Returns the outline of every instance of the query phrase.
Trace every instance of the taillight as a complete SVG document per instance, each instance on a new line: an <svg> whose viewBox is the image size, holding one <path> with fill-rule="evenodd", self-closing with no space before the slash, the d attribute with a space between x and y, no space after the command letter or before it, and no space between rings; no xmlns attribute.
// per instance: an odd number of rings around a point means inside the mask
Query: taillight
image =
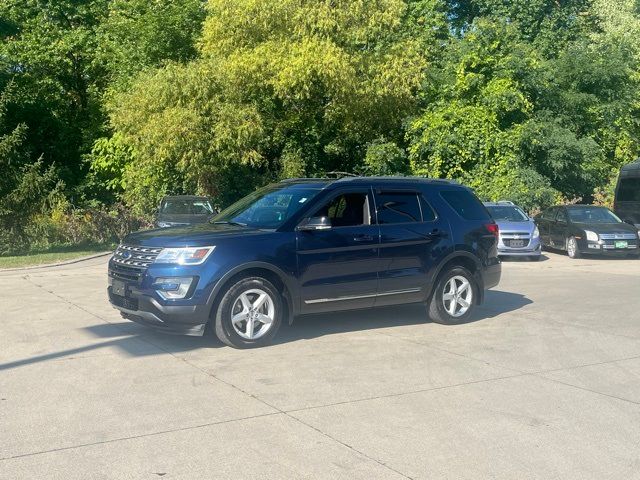
<svg viewBox="0 0 640 480"><path fill-rule="evenodd" d="M485 225L486 229L497 238L499 237L499 228L497 224L495 223L490 223Z"/></svg>

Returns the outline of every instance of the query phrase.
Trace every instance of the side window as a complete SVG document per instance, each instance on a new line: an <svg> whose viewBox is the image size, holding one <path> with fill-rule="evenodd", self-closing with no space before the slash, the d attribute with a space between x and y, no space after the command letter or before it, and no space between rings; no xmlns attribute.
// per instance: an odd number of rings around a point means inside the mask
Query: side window
<svg viewBox="0 0 640 480"><path fill-rule="evenodd" d="M561 223L567 223L567 217L566 213L564 209L559 209L557 215L556 220Z"/></svg>
<svg viewBox="0 0 640 480"><path fill-rule="evenodd" d="M419 197L421 206L423 221L428 222L436 220L437 215L435 211L422 195Z"/></svg>
<svg viewBox="0 0 640 480"><path fill-rule="evenodd" d="M314 216L327 216L331 221L331 225L335 227L370 225L371 222L368 197L366 193L345 193L334 198L316 212Z"/></svg>
<svg viewBox="0 0 640 480"><path fill-rule="evenodd" d="M617 194L617 201L630 201L640 202L640 178L634 177L629 178L624 178L620 180L619 186Z"/></svg>
<svg viewBox="0 0 640 480"><path fill-rule="evenodd" d="M461 217L467 220L490 220L491 217L486 209L478 199L468 190L460 188L456 190L442 191L441 196Z"/></svg>
<svg viewBox="0 0 640 480"><path fill-rule="evenodd" d="M382 192L376 196L377 217L379 224L391 224L406 223L421 222L422 218L421 207L416 193L408 192Z"/></svg>

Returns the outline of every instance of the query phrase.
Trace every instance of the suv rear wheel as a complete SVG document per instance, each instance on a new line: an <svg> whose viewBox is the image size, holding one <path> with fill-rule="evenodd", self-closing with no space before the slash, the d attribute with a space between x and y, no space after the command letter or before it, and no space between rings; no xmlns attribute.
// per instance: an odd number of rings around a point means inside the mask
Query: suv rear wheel
<svg viewBox="0 0 640 480"><path fill-rule="evenodd" d="M249 277L240 280L229 288L224 294L217 309L215 319L215 332L219 339L224 343L235 348L251 348L267 345L277 332L280 326L283 313L282 297L274 286L266 279L259 277Z"/></svg>
<svg viewBox="0 0 640 480"><path fill-rule="evenodd" d="M469 316L473 310L475 298L474 297L477 291L476 284L473 275L466 269L462 267L454 267L442 274L438 281L434 292L429 303L428 310L429 316L434 322L442 324L451 325L463 323Z"/></svg>

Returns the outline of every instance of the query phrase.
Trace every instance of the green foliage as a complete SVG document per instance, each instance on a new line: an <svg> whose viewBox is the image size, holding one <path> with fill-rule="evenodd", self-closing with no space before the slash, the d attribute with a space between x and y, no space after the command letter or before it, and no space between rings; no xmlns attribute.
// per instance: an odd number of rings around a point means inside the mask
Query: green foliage
<svg viewBox="0 0 640 480"><path fill-rule="evenodd" d="M364 160L363 174L368 175L378 175L382 176L395 175L405 175L409 173L409 168L407 156L405 151L393 142L388 142L383 139L379 139L370 143L367 148Z"/></svg>
<svg viewBox="0 0 640 480"><path fill-rule="evenodd" d="M0 93L0 170L2 174L0 178L0 254L24 247L26 242L26 229L33 217L44 209L47 201L55 194L59 187L56 183L57 175L53 167L44 170L41 159L34 163L27 163L27 155L23 145L26 134L26 126L20 124L12 130L6 124L5 115L7 103L11 94L11 90L6 90Z"/></svg>
<svg viewBox="0 0 640 480"><path fill-rule="evenodd" d="M143 212L167 192L200 192L215 196L222 205L234 198L222 186L233 184L240 175L244 182L233 193L245 192L277 176L314 175L338 169L352 170L365 163L366 146L382 137L398 142L403 142L402 120L417 109L416 93L422 83L427 62L422 47L430 39L442 33L422 30L416 37L408 35L407 24L418 32L417 22L433 22L426 9L437 2L415 2L410 11L401 0L345 2L341 3L309 1L258 2L254 0L231 2L211 0L200 46L201 58L187 64L170 64L154 72L141 74L128 90L117 93L108 107L113 128L135 152L134 160L124 169L125 199ZM376 154L374 147L368 159L374 163Z"/></svg>
<svg viewBox="0 0 640 480"><path fill-rule="evenodd" d="M473 185L488 198L527 196L521 202L533 206L543 206L559 196L580 197L588 201L596 188L606 182L607 172L637 156L639 150L637 114L638 88L635 64L625 49L609 41L600 34L581 37L576 33L572 42L567 42L548 56L522 33L522 23L509 24L498 19L476 16L459 39L447 48L433 76L436 81L433 88L425 91L425 108L423 113L412 121L409 129L411 169L418 174L461 179ZM534 30L540 34L546 19ZM443 83L446 88L434 88Z"/></svg>
<svg viewBox="0 0 640 480"><path fill-rule="evenodd" d="M221 207L264 183L291 176L318 176L334 170L378 175L415 174L458 179L473 186L485 199L511 199L533 209L555 202L561 197L609 202L611 182L619 167L640 154L640 15L637 0L208 0L6 0L0 3L0 92L10 83L12 94L0 101L0 166L8 166L0 182L0 218L7 222L25 215L34 220L12 226L13 243L28 243L38 236L46 243L102 237L89 218L108 223L97 211L124 202L137 216L148 216L164 194L197 193L212 195Z"/></svg>
<svg viewBox="0 0 640 480"><path fill-rule="evenodd" d="M160 66L168 61L186 61L196 57L196 48L195 41L200 34L205 9L201 0L166 0L160 1L138 0L112 0L108 6L108 13L97 29L96 34L100 42L94 62L109 71L112 81L126 84L132 76L143 69Z"/></svg>

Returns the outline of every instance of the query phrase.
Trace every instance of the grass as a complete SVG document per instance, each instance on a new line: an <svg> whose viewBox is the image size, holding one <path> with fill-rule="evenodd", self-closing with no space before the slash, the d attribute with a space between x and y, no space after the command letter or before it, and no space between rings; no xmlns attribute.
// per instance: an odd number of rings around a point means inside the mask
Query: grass
<svg viewBox="0 0 640 480"><path fill-rule="evenodd" d="M43 251L31 252L23 255L7 256L0 256L0 269L15 268L51 264L80 258L94 254L115 249L115 244L102 244L88 245L84 245L57 247Z"/></svg>

